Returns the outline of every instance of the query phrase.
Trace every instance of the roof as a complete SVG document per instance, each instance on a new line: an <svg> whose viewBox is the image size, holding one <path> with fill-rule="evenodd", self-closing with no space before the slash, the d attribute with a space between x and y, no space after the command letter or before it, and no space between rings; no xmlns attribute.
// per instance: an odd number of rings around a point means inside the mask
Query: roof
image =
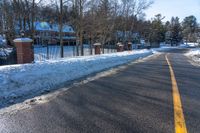
<svg viewBox="0 0 200 133"><path fill-rule="evenodd" d="M52 31L59 32L59 24L51 24L47 22L42 22L36 21L35 23L34 21L34 26L36 31ZM64 24L63 25L63 32L68 33L73 33L75 32L73 28L71 26ZM15 27L15 30L18 31L20 30L20 27L18 23ZM28 24L26 24L26 29L28 29Z"/></svg>
<svg viewBox="0 0 200 133"><path fill-rule="evenodd" d="M116 33L115 33L117 37L125 37L123 36L128 37L129 36L134 37L138 37L139 35L139 33L137 32L127 31L123 32L125 31L116 31Z"/></svg>
<svg viewBox="0 0 200 133"><path fill-rule="evenodd" d="M119 42L116 44L119 46L123 46L123 44Z"/></svg>
<svg viewBox="0 0 200 133"><path fill-rule="evenodd" d="M49 24L50 23L44 22L36 22L34 23L35 29L35 30L42 31L47 31L51 30L51 28Z"/></svg>
<svg viewBox="0 0 200 133"><path fill-rule="evenodd" d="M100 46L102 44L100 43L96 43L92 45L96 46Z"/></svg>
<svg viewBox="0 0 200 133"><path fill-rule="evenodd" d="M72 27L68 25L63 25L63 32L65 32L70 33L68 32L74 33L74 31ZM59 25L57 24L52 24L51 26L53 31L59 32Z"/></svg>
<svg viewBox="0 0 200 133"><path fill-rule="evenodd" d="M72 39L72 40L76 39L76 37L66 36L64 36L63 39ZM56 39L59 39L61 37L56 37Z"/></svg>

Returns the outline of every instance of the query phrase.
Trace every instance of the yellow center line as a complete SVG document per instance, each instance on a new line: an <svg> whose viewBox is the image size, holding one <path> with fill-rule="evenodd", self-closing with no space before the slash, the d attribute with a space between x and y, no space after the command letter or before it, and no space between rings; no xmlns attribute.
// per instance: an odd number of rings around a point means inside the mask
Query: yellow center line
<svg viewBox="0 0 200 133"><path fill-rule="evenodd" d="M175 76L172 66L167 56L167 54L165 57L169 67L171 77L172 85L173 100L174 110L174 119L175 129L175 133L187 133L187 130L184 117L182 106L180 95L178 88L178 87Z"/></svg>

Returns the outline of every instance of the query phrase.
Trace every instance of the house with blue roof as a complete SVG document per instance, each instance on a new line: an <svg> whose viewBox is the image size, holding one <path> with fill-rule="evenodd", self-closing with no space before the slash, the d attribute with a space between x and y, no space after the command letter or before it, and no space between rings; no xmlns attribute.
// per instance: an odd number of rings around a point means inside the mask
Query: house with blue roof
<svg viewBox="0 0 200 133"><path fill-rule="evenodd" d="M47 22L36 22L34 23L35 29L35 35L34 40L35 44L52 44L58 44L60 43L59 30L59 25L57 24L51 24ZM62 33L63 35L63 41L64 45L76 45L76 35L74 30L71 26L67 25L63 25Z"/></svg>

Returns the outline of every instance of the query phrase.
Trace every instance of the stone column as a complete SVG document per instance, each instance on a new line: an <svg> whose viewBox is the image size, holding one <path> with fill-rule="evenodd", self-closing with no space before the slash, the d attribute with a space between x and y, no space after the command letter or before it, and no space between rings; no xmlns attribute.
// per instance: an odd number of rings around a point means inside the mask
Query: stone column
<svg viewBox="0 0 200 133"><path fill-rule="evenodd" d="M121 43L117 43L117 52L123 52L124 49L124 45Z"/></svg>
<svg viewBox="0 0 200 133"><path fill-rule="evenodd" d="M130 42L128 42L128 50L132 50L132 43Z"/></svg>
<svg viewBox="0 0 200 133"><path fill-rule="evenodd" d="M94 44L95 50L95 55L101 54L101 43L96 43Z"/></svg>
<svg viewBox="0 0 200 133"><path fill-rule="evenodd" d="M17 63L19 64L32 63L34 60L34 55L33 48L32 44L33 40L28 38L18 38L14 40L13 40L15 44L17 53Z"/></svg>

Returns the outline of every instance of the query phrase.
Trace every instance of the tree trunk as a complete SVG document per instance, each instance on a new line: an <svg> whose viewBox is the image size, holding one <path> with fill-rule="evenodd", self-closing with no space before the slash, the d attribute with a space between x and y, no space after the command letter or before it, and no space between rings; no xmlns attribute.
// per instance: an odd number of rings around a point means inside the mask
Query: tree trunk
<svg viewBox="0 0 200 133"><path fill-rule="evenodd" d="M80 15L80 28L79 26L80 30L79 28L80 32L80 39L79 37L80 41L81 51L81 56L85 55L84 54L83 40L83 21L82 23L83 19L83 9L82 0L79 1Z"/></svg>
<svg viewBox="0 0 200 133"><path fill-rule="evenodd" d="M76 38L76 55L79 56L79 42ZM79 36L77 31L76 37L78 37Z"/></svg>
<svg viewBox="0 0 200 133"><path fill-rule="evenodd" d="M31 26L32 32L31 37L34 41L35 30L34 28L35 14L35 0L33 0L32 3L32 13Z"/></svg>
<svg viewBox="0 0 200 133"><path fill-rule="evenodd" d="M60 21L59 19L60 23L59 21L60 25L59 31L60 29L59 33L60 31L60 55L62 59L64 57L64 53L63 42L63 0L60 0Z"/></svg>

